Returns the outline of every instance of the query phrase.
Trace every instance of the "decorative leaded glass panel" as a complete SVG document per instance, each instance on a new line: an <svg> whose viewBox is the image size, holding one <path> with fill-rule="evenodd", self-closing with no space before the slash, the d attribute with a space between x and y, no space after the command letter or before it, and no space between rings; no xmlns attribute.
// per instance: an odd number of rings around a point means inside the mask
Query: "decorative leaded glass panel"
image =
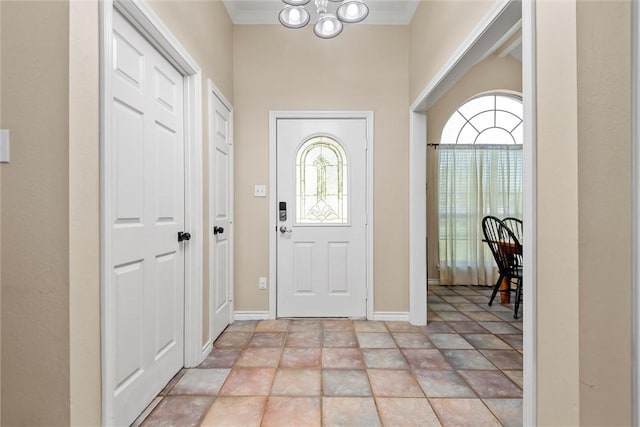
<svg viewBox="0 0 640 427"><path fill-rule="evenodd" d="M348 212L347 159L345 152L340 143L334 139L327 136L319 136L306 141L299 149L296 158L296 223L301 224L345 224L349 222Z"/></svg>

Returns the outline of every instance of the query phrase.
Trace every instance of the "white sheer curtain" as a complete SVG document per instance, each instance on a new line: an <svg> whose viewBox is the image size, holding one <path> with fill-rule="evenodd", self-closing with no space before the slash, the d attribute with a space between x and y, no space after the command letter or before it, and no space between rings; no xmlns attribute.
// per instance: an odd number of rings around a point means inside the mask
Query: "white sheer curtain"
<svg viewBox="0 0 640 427"><path fill-rule="evenodd" d="M466 145L442 144L438 146L439 173L438 192L439 238L439 259L440 283L447 285L494 285L498 275L492 255L483 239L481 220L486 215L493 215L499 218L510 216L522 218L522 145Z"/></svg>

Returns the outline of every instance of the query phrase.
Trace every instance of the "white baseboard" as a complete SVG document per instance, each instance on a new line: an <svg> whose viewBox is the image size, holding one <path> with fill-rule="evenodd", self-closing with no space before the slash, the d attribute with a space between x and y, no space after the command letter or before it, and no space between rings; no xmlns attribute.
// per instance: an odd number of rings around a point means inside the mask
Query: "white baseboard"
<svg viewBox="0 0 640 427"><path fill-rule="evenodd" d="M440 279L428 279L428 285L440 285Z"/></svg>
<svg viewBox="0 0 640 427"><path fill-rule="evenodd" d="M233 317L234 321L253 320L268 320L270 315L269 311L235 311Z"/></svg>
<svg viewBox="0 0 640 427"><path fill-rule="evenodd" d="M204 359L208 356L212 349L213 343L210 339L203 347L202 352L202 359L204 362Z"/></svg>
<svg viewBox="0 0 640 427"><path fill-rule="evenodd" d="M409 321L409 312L374 312L372 320L379 321Z"/></svg>
<svg viewBox="0 0 640 427"><path fill-rule="evenodd" d="M199 356L199 360L195 361L197 362L193 364L185 364L184 368L194 368L200 365L212 350L212 346L213 344L211 340L208 340L204 345L201 350L201 354Z"/></svg>
<svg viewBox="0 0 640 427"><path fill-rule="evenodd" d="M269 311L235 311L234 314L234 321L253 320L268 320L270 315ZM374 312L372 320L381 321L409 321L409 312Z"/></svg>

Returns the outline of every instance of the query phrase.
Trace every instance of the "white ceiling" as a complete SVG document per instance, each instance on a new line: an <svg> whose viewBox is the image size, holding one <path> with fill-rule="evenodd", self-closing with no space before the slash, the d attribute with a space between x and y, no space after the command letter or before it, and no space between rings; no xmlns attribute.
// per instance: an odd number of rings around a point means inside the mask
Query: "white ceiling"
<svg viewBox="0 0 640 427"><path fill-rule="evenodd" d="M278 13L286 5L280 0L223 0L226 8L234 24L278 24ZM363 23L367 24L390 25L406 25L410 23L420 0L365 0L370 10L369 16ZM314 5L312 0L307 7L312 13L312 20L315 15ZM337 7L330 4L330 10L332 11Z"/></svg>

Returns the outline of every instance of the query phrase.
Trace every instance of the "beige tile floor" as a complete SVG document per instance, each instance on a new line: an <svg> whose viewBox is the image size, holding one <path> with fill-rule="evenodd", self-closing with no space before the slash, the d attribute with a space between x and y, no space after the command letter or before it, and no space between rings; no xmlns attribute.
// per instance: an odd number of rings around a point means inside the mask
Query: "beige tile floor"
<svg viewBox="0 0 640 427"><path fill-rule="evenodd" d="M522 321L513 319L512 305L487 306L490 288L430 286L429 291L428 327L415 327L406 322L384 322L337 319L288 319L236 322L228 327L217 340L211 353L198 368L182 370L161 393L135 424L146 426L368 426L518 426L522 421Z"/></svg>

